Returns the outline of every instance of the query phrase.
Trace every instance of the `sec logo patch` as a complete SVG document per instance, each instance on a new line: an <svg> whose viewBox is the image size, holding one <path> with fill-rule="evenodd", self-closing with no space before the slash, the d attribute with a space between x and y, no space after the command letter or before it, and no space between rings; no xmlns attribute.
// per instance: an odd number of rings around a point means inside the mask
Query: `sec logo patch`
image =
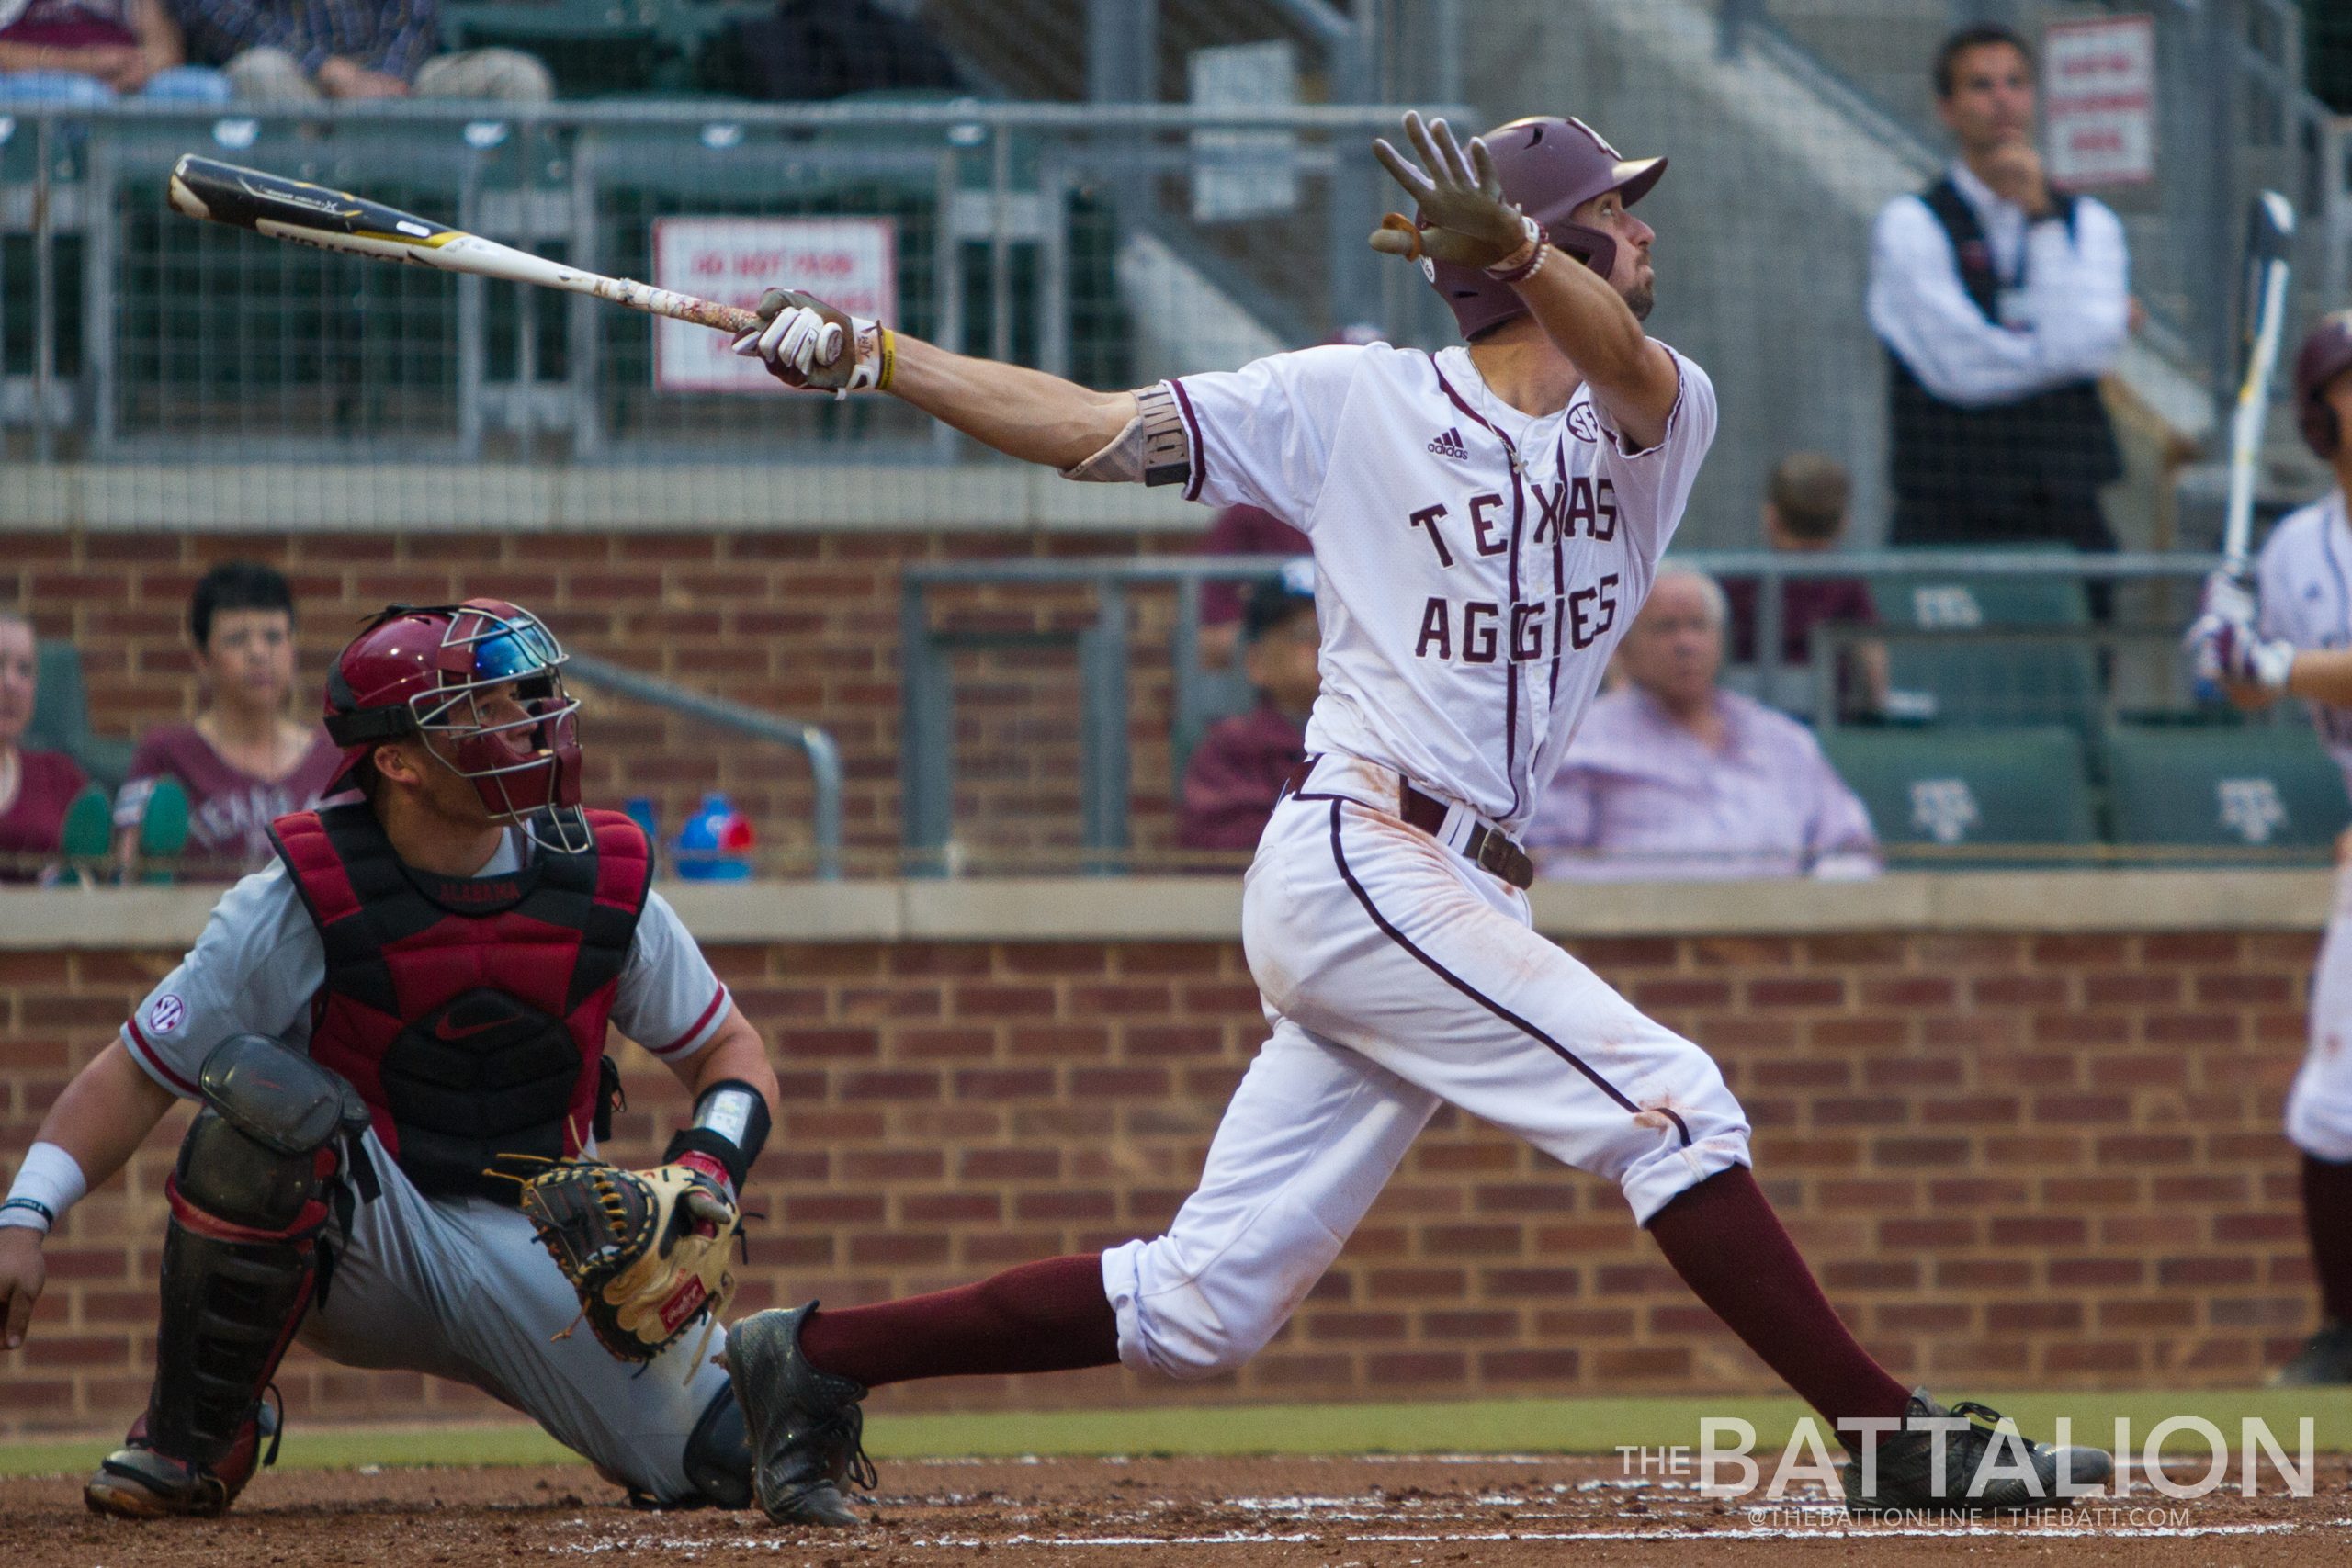
<svg viewBox="0 0 2352 1568"><path fill-rule="evenodd" d="M1589 401L1577 403L1569 410L1566 427L1574 437L1588 444L1597 445L1601 437L1596 412Z"/></svg>
<svg viewBox="0 0 2352 1568"><path fill-rule="evenodd" d="M151 1030L157 1034L171 1033L185 1021L186 1010L183 1000L176 994L165 994L155 1000L149 1010L148 1020Z"/></svg>

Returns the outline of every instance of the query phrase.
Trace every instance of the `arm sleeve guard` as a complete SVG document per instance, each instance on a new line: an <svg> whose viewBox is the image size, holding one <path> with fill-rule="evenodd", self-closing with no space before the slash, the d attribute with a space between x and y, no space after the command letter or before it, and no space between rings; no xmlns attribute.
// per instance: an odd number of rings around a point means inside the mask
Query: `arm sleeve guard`
<svg viewBox="0 0 2352 1568"><path fill-rule="evenodd" d="M1190 439L1172 391L1165 382L1135 390L1138 412L1113 439L1088 458L1058 472L1066 479L1090 482L1140 482L1148 487L1182 483L1190 477L1193 460Z"/></svg>

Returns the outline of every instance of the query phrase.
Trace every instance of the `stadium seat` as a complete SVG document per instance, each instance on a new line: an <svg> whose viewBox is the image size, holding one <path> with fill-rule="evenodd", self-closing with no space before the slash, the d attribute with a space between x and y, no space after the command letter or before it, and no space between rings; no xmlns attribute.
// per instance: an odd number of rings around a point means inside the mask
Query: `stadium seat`
<svg viewBox="0 0 2352 1568"><path fill-rule="evenodd" d="M2008 728L1900 729L1838 728L1822 737L1832 763L1868 807L1880 840L1886 846L2089 844L2097 840L2081 739L2071 729L2056 725Z"/></svg>
<svg viewBox="0 0 2352 1568"><path fill-rule="evenodd" d="M2119 725L2103 737L2114 840L2126 845L2297 848L2325 847L2352 818L2344 776L2324 752L2308 727L2298 723L2201 726Z"/></svg>
<svg viewBox="0 0 2352 1568"><path fill-rule="evenodd" d="M1932 698L1934 717L1944 725L2064 724L2090 736L2103 702L2096 651L2088 641L2006 639L1996 635L2002 627L2041 631L2086 626L2090 623L2083 581L2064 575L2014 577L1951 573L1888 578L1872 588L1879 613L1888 628L1954 634L1950 641L1889 637L1889 683L1895 691L1926 693ZM2074 558L2073 550L2060 547L2018 552L2050 555L2054 564Z"/></svg>
<svg viewBox="0 0 2352 1568"><path fill-rule="evenodd" d="M43 639L37 644L36 683L33 713L21 741L28 748L66 752L109 796L119 787L129 767L132 748L130 741L96 737L90 729L85 690L78 651L71 643Z"/></svg>

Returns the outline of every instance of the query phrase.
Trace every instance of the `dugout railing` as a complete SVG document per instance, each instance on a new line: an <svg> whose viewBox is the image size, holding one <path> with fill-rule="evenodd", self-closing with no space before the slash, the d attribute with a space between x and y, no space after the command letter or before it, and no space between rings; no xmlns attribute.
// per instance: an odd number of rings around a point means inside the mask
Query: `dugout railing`
<svg viewBox="0 0 2352 1568"><path fill-rule="evenodd" d="M1264 557L910 561L900 574L900 850L910 873L942 874L956 870L957 659L1008 650L1070 659L1077 680L1080 864L1107 874L1131 863L1133 769L1131 668L1145 658L1167 660L1170 751L1175 770L1210 721L1248 705L1247 683L1235 671L1205 669L1200 655L1200 600L1204 583L1261 580L1279 565ZM1785 586L1797 581L1849 578L1930 592L1948 616L1939 624L1815 628L1811 662L1792 665L1768 659L1727 671L1729 681L1770 705L1813 718L1826 733L1847 726L1836 702L1838 658L1852 642L1875 640L1929 649L2062 650L2056 665L2080 671L2078 687L2023 694L2028 705L2007 715L1989 705L1912 710L1891 729L2062 728L2094 750L2084 767L2096 770L2099 736L2137 717L2221 713L2199 705L2177 649L2181 627L2193 610L2196 584L2219 564L2214 557L2183 552L2066 556L1997 550L1912 549L1800 555L1765 551L1677 553L1673 562L1756 585L1755 648L1781 648ZM1958 607L2001 581L2113 584L2138 626L2021 626ZM1170 595L1165 649L1139 646L1135 610L1140 597ZM2068 832L2046 856L2115 860L2120 852ZM1919 852L1947 864L1967 862L1967 847L1944 854L1930 841ZM1023 594L1054 604L1052 614L1015 614Z"/></svg>

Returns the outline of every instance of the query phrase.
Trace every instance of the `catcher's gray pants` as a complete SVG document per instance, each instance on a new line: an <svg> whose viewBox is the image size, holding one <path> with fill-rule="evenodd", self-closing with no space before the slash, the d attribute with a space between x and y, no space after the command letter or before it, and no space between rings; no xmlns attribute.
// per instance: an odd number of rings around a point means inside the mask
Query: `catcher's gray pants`
<svg viewBox="0 0 2352 1568"><path fill-rule="evenodd" d="M681 1466L684 1443L695 1422L726 1382L726 1372L707 1359L686 1375L699 1326L643 1369L611 1357L583 1322L567 1337L556 1338L580 1314L578 1299L518 1210L478 1198L428 1200L416 1191L370 1132L365 1141L382 1190L379 1199L357 1203L348 1241L338 1238L326 1303L310 1311L300 1340L333 1361L353 1368L414 1371L469 1384L535 1418L550 1434L618 1480L668 1503L694 1494Z"/></svg>

